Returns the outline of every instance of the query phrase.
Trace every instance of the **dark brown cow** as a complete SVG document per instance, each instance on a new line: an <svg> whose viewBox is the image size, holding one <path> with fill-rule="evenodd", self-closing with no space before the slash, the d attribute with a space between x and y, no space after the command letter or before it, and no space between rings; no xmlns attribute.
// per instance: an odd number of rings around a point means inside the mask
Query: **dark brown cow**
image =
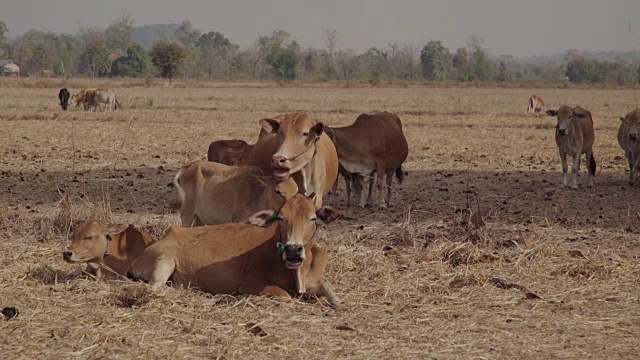
<svg viewBox="0 0 640 360"><path fill-rule="evenodd" d="M162 239L150 247L132 264L127 275L133 279L142 279L152 284L154 289L162 288L169 279L172 286L193 286L211 294L236 294L269 295L286 297L306 293L310 295L325 296L332 305L338 305L339 301L330 283L323 278L328 258L327 252L316 243L317 218L327 223L334 220L340 215L332 207L323 207L316 210L313 198L315 194L308 198L297 193L279 209L258 212L250 218L250 224L229 224L191 228L172 226Z"/></svg>
<svg viewBox="0 0 640 360"><path fill-rule="evenodd" d="M365 200L362 193L364 176L371 176L375 171L379 192L379 208L384 209L387 204L391 205L392 183L394 172L400 182L403 176L402 165L408 155L408 145L402 129L401 121L396 115L386 112L382 112L373 115L361 114L352 125L344 127L335 127L331 129L335 134L335 140L339 161L346 171L352 174L356 174L356 183L354 187L359 198L359 206L365 207ZM384 185L382 178L386 174L387 197L385 202L382 189ZM370 181L370 190L366 202L371 206L373 182Z"/></svg>
<svg viewBox="0 0 640 360"><path fill-rule="evenodd" d="M593 154L592 148L595 140L595 136L592 117L589 111L580 107L561 106L558 110L547 110L547 115L557 118L557 122L555 136L556 143L558 147L561 160L563 173L562 183L563 187L567 185L567 174L568 168L566 156L569 155L573 158L572 175L572 188L577 190L577 182L576 178L580 165L580 155L585 152L588 171L588 186L593 187L593 177L596 172L596 163Z"/></svg>
<svg viewBox="0 0 640 360"><path fill-rule="evenodd" d="M104 225L96 220L87 220L76 227L73 234L73 240L68 250L63 252L63 259L70 263L86 262L88 266L86 271L100 278L110 274L102 272L101 265L105 265L117 274L124 275L131 262L141 254L147 246L153 243L153 239L147 234L138 230L131 225L116 224L112 225Z"/></svg>

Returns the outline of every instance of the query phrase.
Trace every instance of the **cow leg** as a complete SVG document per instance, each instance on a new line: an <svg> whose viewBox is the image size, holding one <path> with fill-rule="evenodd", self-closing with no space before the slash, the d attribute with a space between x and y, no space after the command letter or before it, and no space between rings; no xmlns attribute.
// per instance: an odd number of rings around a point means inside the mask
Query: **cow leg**
<svg viewBox="0 0 640 360"><path fill-rule="evenodd" d="M355 183L354 187L355 189L356 195L358 198L358 206L362 208L366 207L365 198L363 195L364 181L364 176L359 174L358 174L356 175L355 176ZM370 197L370 192L369 195Z"/></svg>
<svg viewBox="0 0 640 360"><path fill-rule="evenodd" d="M349 176L344 175L346 189L347 195L347 204L346 202L347 207L351 206L352 185L353 178L354 177L350 174Z"/></svg>
<svg viewBox="0 0 640 360"><path fill-rule="evenodd" d="M175 263L172 257L162 256L157 259L155 264L155 268L151 272L146 280L152 285L152 289L156 291L160 290L167 282L172 276L175 269Z"/></svg>
<svg viewBox="0 0 640 360"><path fill-rule="evenodd" d="M332 285L327 281L325 281L317 285L313 286L307 288L307 294L309 295L321 297L321 296L325 296L332 307L336 307L340 305L341 302L335 293Z"/></svg>
<svg viewBox="0 0 640 360"><path fill-rule="evenodd" d="M593 187L593 176L594 174L592 173L590 163L593 155L592 150L593 149L590 149L585 152L586 166L588 174L588 187Z"/></svg>
<svg viewBox="0 0 640 360"><path fill-rule="evenodd" d="M290 294L281 288L277 286L265 286L265 287L261 289L258 293L259 295L266 296L270 296L286 298L291 298Z"/></svg>
<svg viewBox="0 0 640 360"><path fill-rule="evenodd" d="M578 188L577 185L577 174L579 170L580 166L580 155L581 155L579 151L576 151L576 153L573 157L572 174L572 185L571 183L572 189L576 190Z"/></svg>
<svg viewBox="0 0 640 360"><path fill-rule="evenodd" d="M385 186L385 182L383 180L385 174L384 170L386 165L382 161L378 163L376 178L376 183L378 187L379 194L378 195L379 204L378 208L382 210L387 208L387 206L384 198L384 194L383 191Z"/></svg>
<svg viewBox="0 0 640 360"><path fill-rule="evenodd" d="M638 173L640 166L640 156L636 155L633 166L632 170L633 178L633 183L635 183L638 177Z"/></svg>
<svg viewBox="0 0 640 360"><path fill-rule="evenodd" d="M634 160L633 153L628 151L625 151L625 157L626 157L628 161L629 171L629 176L628 181L629 185L633 185L635 183L634 170L633 172L634 166Z"/></svg>
<svg viewBox="0 0 640 360"><path fill-rule="evenodd" d="M392 192L392 186L394 171L390 171L392 172L387 172L386 177L387 195L386 202L389 207L393 207L395 205L391 202Z"/></svg>
<svg viewBox="0 0 640 360"><path fill-rule="evenodd" d="M562 178L562 183L561 183L563 187L567 186L567 170L568 172L567 158L566 160L567 155L559 146L559 152L562 165L562 173L563 171Z"/></svg>

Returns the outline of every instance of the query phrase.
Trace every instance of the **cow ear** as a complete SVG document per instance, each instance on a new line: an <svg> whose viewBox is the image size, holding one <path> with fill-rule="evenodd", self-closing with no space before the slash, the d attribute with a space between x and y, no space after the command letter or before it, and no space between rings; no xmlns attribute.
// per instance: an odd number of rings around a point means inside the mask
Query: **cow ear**
<svg viewBox="0 0 640 360"><path fill-rule="evenodd" d="M280 123L278 120L266 118L260 120L259 123L266 132L271 133L276 133L279 131Z"/></svg>
<svg viewBox="0 0 640 360"><path fill-rule="evenodd" d="M324 131L324 125L322 122L318 122L313 126L311 127L310 132L311 132L315 133L317 137L320 137Z"/></svg>
<svg viewBox="0 0 640 360"><path fill-rule="evenodd" d="M108 225L107 228L106 233L110 235L115 235L121 233L126 230L126 228L129 226L125 224L110 224L112 225Z"/></svg>
<svg viewBox="0 0 640 360"><path fill-rule="evenodd" d="M316 193L314 192L310 193L312 194L307 195L307 198L314 202L315 202L316 197Z"/></svg>
<svg viewBox="0 0 640 360"><path fill-rule="evenodd" d="M317 217L321 219L324 223L329 223L337 219L341 216L339 212L334 208L330 206L324 206L319 209L316 212Z"/></svg>
<svg viewBox="0 0 640 360"><path fill-rule="evenodd" d="M626 118L625 117L621 117L619 118L621 122L625 122Z"/></svg>
<svg viewBox="0 0 640 360"><path fill-rule="evenodd" d="M275 215L275 211L271 210L264 210L266 211L261 211L254 214L247 220L251 224L262 227L269 227L277 221L277 217L273 215Z"/></svg>
<svg viewBox="0 0 640 360"><path fill-rule="evenodd" d="M575 116L580 119L588 119L588 114L580 112L574 112L574 116Z"/></svg>
<svg viewBox="0 0 640 360"><path fill-rule="evenodd" d="M553 117L557 116L557 111L555 110L548 110L547 109L546 114L549 116Z"/></svg>

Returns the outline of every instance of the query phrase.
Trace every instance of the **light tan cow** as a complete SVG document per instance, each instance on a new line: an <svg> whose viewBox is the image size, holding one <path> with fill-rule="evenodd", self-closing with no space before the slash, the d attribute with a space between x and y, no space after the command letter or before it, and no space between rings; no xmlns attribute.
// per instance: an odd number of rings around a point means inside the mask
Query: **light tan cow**
<svg viewBox="0 0 640 360"><path fill-rule="evenodd" d="M625 117L620 117L621 122L618 133L618 143L624 151L629 164L629 177L628 181L631 186L637 181L638 175L638 170L640 166L640 141L638 141L638 136L640 128L640 109L636 109L628 113L627 113Z"/></svg>
<svg viewBox="0 0 640 360"><path fill-rule="evenodd" d="M540 96L536 95L533 95L529 98L527 112L530 113L537 113L541 112L544 108L544 104L545 105L543 100Z"/></svg>
<svg viewBox="0 0 640 360"><path fill-rule="evenodd" d="M207 160L211 162L216 162L232 166L243 165L247 156L253 147L253 145L249 145L246 141L235 139L233 140L220 140L210 143L208 150Z"/></svg>
<svg viewBox="0 0 640 360"><path fill-rule="evenodd" d="M394 172L401 183L404 173L401 166L408 156L408 145L402 129L401 121L396 115L386 112L382 112L373 115L361 114L352 125L344 127L335 127L328 131L335 133L335 140L339 161L346 171L355 176L354 188L359 199L359 206L372 205L373 178L370 182L369 193L366 200L362 194L364 176L370 177L375 172L375 182L378 186L379 192L378 206L382 209L386 208L388 203L391 207L392 184ZM383 194L383 177L386 173L387 196L385 201Z"/></svg>
<svg viewBox="0 0 640 360"><path fill-rule="evenodd" d="M104 265L121 275L125 275L128 268L132 261L140 255L146 247L153 243L153 239L147 234L138 230L131 225L116 224L112 225L104 225L96 220L87 220L76 227L73 234L73 239L69 249L63 252L63 258L66 262L73 263L84 262L88 265L86 271L100 278L113 275L108 272L103 272L100 265Z"/></svg>
<svg viewBox="0 0 640 360"><path fill-rule="evenodd" d="M246 222L251 215L258 211L279 208L286 199L296 194L298 190L296 183L291 179L278 183L272 176L264 176L263 172L257 167L233 167L218 163L206 161L196 161L186 165L179 171L174 180L174 185L178 193L178 205L183 227L220 224L232 222Z"/></svg>
<svg viewBox="0 0 640 360"><path fill-rule="evenodd" d="M592 117L589 111L580 107L561 106L558 110L547 110L547 115L557 118L557 122L555 136L556 143L558 147L561 160L563 173L562 182L563 187L567 185L567 173L568 169L566 157L569 155L573 158L572 173L572 188L577 190L577 182L576 178L580 165L580 155L585 152L588 171L588 186L593 187L593 177L596 172L596 164L593 153L593 147L595 136Z"/></svg>
<svg viewBox="0 0 640 360"><path fill-rule="evenodd" d="M193 286L211 294L233 294L268 295L286 297L305 293L310 295L325 296L332 305L338 305L339 301L330 283L325 280L324 274L328 258L327 252L316 243L317 219L327 222L335 220L339 215L335 209L326 206L316 210L313 199L315 194L308 198L297 193L279 209L258 212L250 218L250 224L229 224L191 228L172 226L160 241L150 247L132 263L127 277L148 281L156 290L170 280L173 287Z"/></svg>
<svg viewBox="0 0 640 360"><path fill-rule="evenodd" d="M266 175L273 174L277 181L283 181L292 176L298 185L299 193L306 194L317 193L316 202L317 209L322 206L322 196L328 193L336 180L338 172L338 160L335 147L330 139L324 132L324 125L305 113L293 113L260 120L259 123L267 134L261 137L247 157L245 164L259 167Z"/></svg>
<svg viewBox="0 0 640 360"><path fill-rule="evenodd" d="M117 95L115 91L110 89L88 89L90 90L85 90L83 99L84 109L87 110L92 107L95 110L100 107L100 104L105 104L105 111L111 111L116 109L119 104L117 100Z"/></svg>
<svg viewBox="0 0 640 360"><path fill-rule="evenodd" d="M88 88L90 89L85 89L81 90L76 94L72 95L72 99L76 101L76 103L75 107L77 107L85 102L86 94L88 92L96 91L98 89L96 88ZM87 107L85 104L85 109L86 111Z"/></svg>

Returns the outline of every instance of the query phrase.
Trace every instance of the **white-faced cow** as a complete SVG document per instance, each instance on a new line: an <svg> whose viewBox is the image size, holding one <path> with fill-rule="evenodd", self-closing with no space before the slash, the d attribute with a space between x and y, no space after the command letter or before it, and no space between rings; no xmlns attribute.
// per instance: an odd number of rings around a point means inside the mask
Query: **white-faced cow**
<svg viewBox="0 0 640 360"><path fill-rule="evenodd" d="M629 177L628 181L631 186L637 181L638 175L638 170L640 166L640 142L638 138L640 127L640 109L635 109L624 116L620 118L621 122L618 132L618 143L624 151L629 164Z"/></svg>
<svg viewBox="0 0 640 360"><path fill-rule="evenodd" d="M242 167L233 167L218 163L206 161L196 161L186 165L179 171L174 180L174 185L178 193L178 205L183 227L223 224L233 222L246 222L250 216L258 211L279 208L285 200L299 192L294 179L289 179L279 183L271 176L265 176L259 168L250 166Z"/></svg>
<svg viewBox="0 0 640 360"><path fill-rule="evenodd" d="M87 263L87 272L95 275L99 278L114 275L103 271L100 265L104 265L118 274L124 275L131 262L141 254L147 246L153 243L153 239L147 234L131 226L120 224L104 225L96 220L87 220L76 227L73 234L73 239L69 248L63 252L63 259L70 263L77 263L82 262Z"/></svg>
<svg viewBox="0 0 640 360"><path fill-rule="evenodd" d="M317 219L327 222L335 220L339 215L335 209L326 206L316 210L313 199L314 193L309 198L297 193L279 209L258 212L250 218L250 224L229 224L188 228L172 226L160 241L150 247L130 265L128 277L148 281L156 290L170 280L173 287L193 286L211 294L235 294L266 295L286 297L306 293L310 295L325 296L332 305L340 303L329 282L325 280L324 274L328 258L327 252L316 243Z"/></svg>
<svg viewBox="0 0 640 360"><path fill-rule="evenodd" d="M344 127L335 127L330 130L334 133L339 162L345 170L355 176L354 188L359 199L359 206L365 207L365 200L362 194L364 176L370 177L375 173L375 181L371 179L366 204L371 205L373 185L378 183L379 193L378 207L382 209L386 208L387 204L391 205L392 183L394 172L401 183L403 175L402 164L408 156L408 145L402 129L401 121L396 115L386 112L382 112L373 115L361 114L352 125ZM386 175L387 196L385 201L383 193L384 182L382 178Z"/></svg>
<svg viewBox="0 0 640 360"><path fill-rule="evenodd" d="M258 167L266 174L273 174L277 181L283 181L292 176L298 185L299 192L303 194L318 193L315 201L318 208L322 207L322 196L328 193L336 180L338 172L338 161L335 147L329 138L324 132L324 125L305 113L293 113L260 120L260 124L266 134L260 138L247 157L245 164Z"/></svg>
<svg viewBox="0 0 640 360"><path fill-rule="evenodd" d="M588 172L588 186L593 187L593 177L596 172L596 164L593 153L593 147L595 136L592 117L589 111L580 107L561 106L558 110L547 110L547 115L557 118L557 122L555 134L555 139L558 147L561 160L563 173L562 182L563 187L567 185L567 174L568 168L566 156L568 155L573 158L572 173L572 188L577 190L577 175L580 165L580 157L582 153L586 154L586 160Z"/></svg>
<svg viewBox="0 0 640 360"><path fill-rule="evenodd" d="M530 113L538 113L542 111L544 107L544 102L540 96L536 95L533 95L529 98L527 112Z"/></svg>

